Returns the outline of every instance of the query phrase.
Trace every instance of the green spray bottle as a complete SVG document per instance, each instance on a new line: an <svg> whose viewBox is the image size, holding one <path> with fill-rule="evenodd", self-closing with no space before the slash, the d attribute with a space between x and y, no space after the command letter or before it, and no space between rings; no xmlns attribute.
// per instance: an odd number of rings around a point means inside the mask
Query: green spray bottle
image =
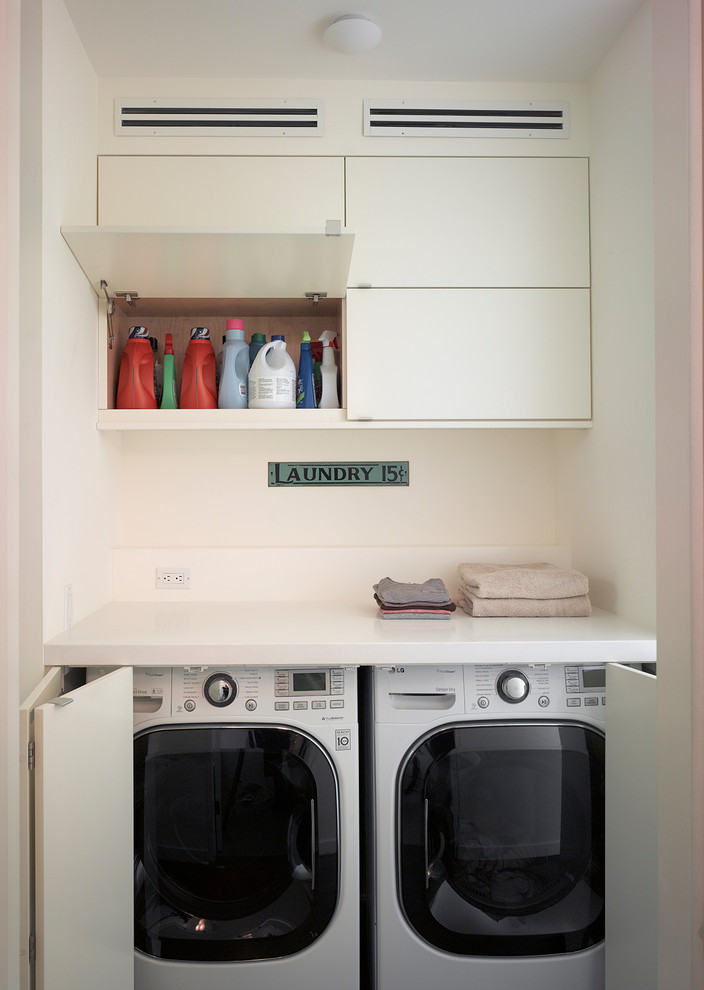
<svg viewBox="0 0 704 990"><path fill-rule="evenodd" d="M175 363L172 334L167 333L165 337L165 343L163 365L163 388L160 408L165 409L178 409L178 404L176 390Z"/></svg>

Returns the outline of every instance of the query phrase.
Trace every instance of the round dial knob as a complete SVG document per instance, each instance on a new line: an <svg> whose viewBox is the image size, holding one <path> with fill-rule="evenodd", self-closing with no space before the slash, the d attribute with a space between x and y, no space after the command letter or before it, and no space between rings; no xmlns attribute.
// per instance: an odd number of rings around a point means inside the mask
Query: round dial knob
<svg viewBox="0 0 704 990"><path fill-rule="evenodd" d="M503 673L499 678L497 685L497 689L499 694L502 699L510 703L515 704L522 702L527 696L529 692L529 682L527 678L521 671L515 670L510 670Z"/></svg>
<svg viewBox="0 0 704 990"><path fill-rule="evenodd" d="M206 681L204 687L204 694L207 701L212 705L218 707L225 707L232 703L235 699L237 694L237 685L231 676L225 673L217 673L210 676Z"/></svg>

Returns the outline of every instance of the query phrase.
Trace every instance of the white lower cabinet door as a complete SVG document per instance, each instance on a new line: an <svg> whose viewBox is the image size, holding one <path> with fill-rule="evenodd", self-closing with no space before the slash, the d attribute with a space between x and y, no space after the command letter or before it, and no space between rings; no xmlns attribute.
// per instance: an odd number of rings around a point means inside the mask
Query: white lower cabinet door
<svg viewBox="0 0 704 990"><path fill-rule="evenodd" d="M36 740L34 711L37 707L46 703L60 694L62 681L62 671L60 667L52 667L19 708L21 765L20 786L20 874L21 878L20 901L20 990L31 990L34 984L35 924L35 881L34 828L35 808L34 769Z"/></svg>
<svg viewBox="0 0 704 990"><path fill-rule="evenodd" d="M133 909L132 668L122 668L35 709L36 746L35 793L36 903L36 990L133 990Z"/></svg>
<svg viewBox="0 0 704 990"><path fill-rule="evenodd" d="M590 302L588 289L350 289L347 296L347 402L349 420L436 420L550 422L560 421L589 422L591 414L590 339Z"/></svg>
<svg viewBox="0 0 704 990"><path fill-rule="evenodd" d="M606 990L623 990L628 987L644 990L658 990L657 946L658 930L657 885L656 702L656 678L650 674L616 664L607 664L606 797Z"/></svg>

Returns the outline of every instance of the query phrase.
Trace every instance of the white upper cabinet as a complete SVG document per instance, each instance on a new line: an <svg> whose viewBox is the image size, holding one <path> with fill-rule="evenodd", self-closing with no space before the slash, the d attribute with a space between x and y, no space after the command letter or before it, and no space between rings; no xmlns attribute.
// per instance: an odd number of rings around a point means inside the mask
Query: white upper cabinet
<svg viewBox="0 0 704 990"><path fill-rule="evenodd" d="M347 307L348 331L347 340L347 411L351 420L407 420L486 422L531 421L538 425L583 425L591 416L589 291L585 289L349 289Z"/></svg>
<svg viewBox="0 0 704 990"><path fill-rule="evenodd" d="M347 296L347 413L350 420L374 420L587 426L591 416L589 219L588 166L584 158L357 158L347 161L347 224L356 232Z"/></svg>
<svg viewBox="0 0 704 990"><path fill-rule="evenodd" d="M584 427L591 421L588 161L583 158L478 158L109 156L100 158L98 226L61 228L64 236L102 302L107 323L99 368L101 429L266 428L284 421L290 428L392 423L408 426L522 425ZM284 332L295 361L304 328L317 340L319 320L339 335L341 410L279 411L275 421L256 410L217 410L205 417L186 410L115 410L115 394L121 353L131 322L145 323L162 353L166 332L173 336L178 373L194 319L209 327L217 351L228 315L245 317L249 332ZM117 301L114 314L104 296Z"/></svg>
<svg viewBox="0 0 704 990"><path fill-rule="evenodd" d="M391 287L582 287L589 286L588 164L584 158L393 158L350 158L347 163L347 225L355 231L355 248L350 271L350 286L367 285Z"/></svg>
<svg viewBox="0 0 704 990"><path fill-rule="evenodd" d="M122 226L231 227L281 230L287 228L324 228L328 220L342 221L344 217L344 160L336 157L258 157L104 156L99 158L98 223L102 226Z"/></svg>

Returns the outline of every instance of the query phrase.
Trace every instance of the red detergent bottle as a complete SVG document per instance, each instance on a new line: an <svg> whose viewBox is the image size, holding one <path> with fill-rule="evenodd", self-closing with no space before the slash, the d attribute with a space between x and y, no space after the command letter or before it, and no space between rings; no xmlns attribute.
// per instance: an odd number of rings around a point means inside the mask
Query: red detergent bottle
<svg viewBox="0 0 704 990"><path fill-rule="evenodd" d="M218 408L216 370L216 361L208 327L194 327L191 332L191 336L185 355L182 376L180 400L180 408Z"/></svg>
<svg viewBox="0 0 704 990"><path fill-rule="evenodd" d="M140 408L145 409L157 409L155 382L154 358L148 330L145 326L132 326L129 331L128 340L122 356L117 388L116 405L118 409Z"/></svg>

